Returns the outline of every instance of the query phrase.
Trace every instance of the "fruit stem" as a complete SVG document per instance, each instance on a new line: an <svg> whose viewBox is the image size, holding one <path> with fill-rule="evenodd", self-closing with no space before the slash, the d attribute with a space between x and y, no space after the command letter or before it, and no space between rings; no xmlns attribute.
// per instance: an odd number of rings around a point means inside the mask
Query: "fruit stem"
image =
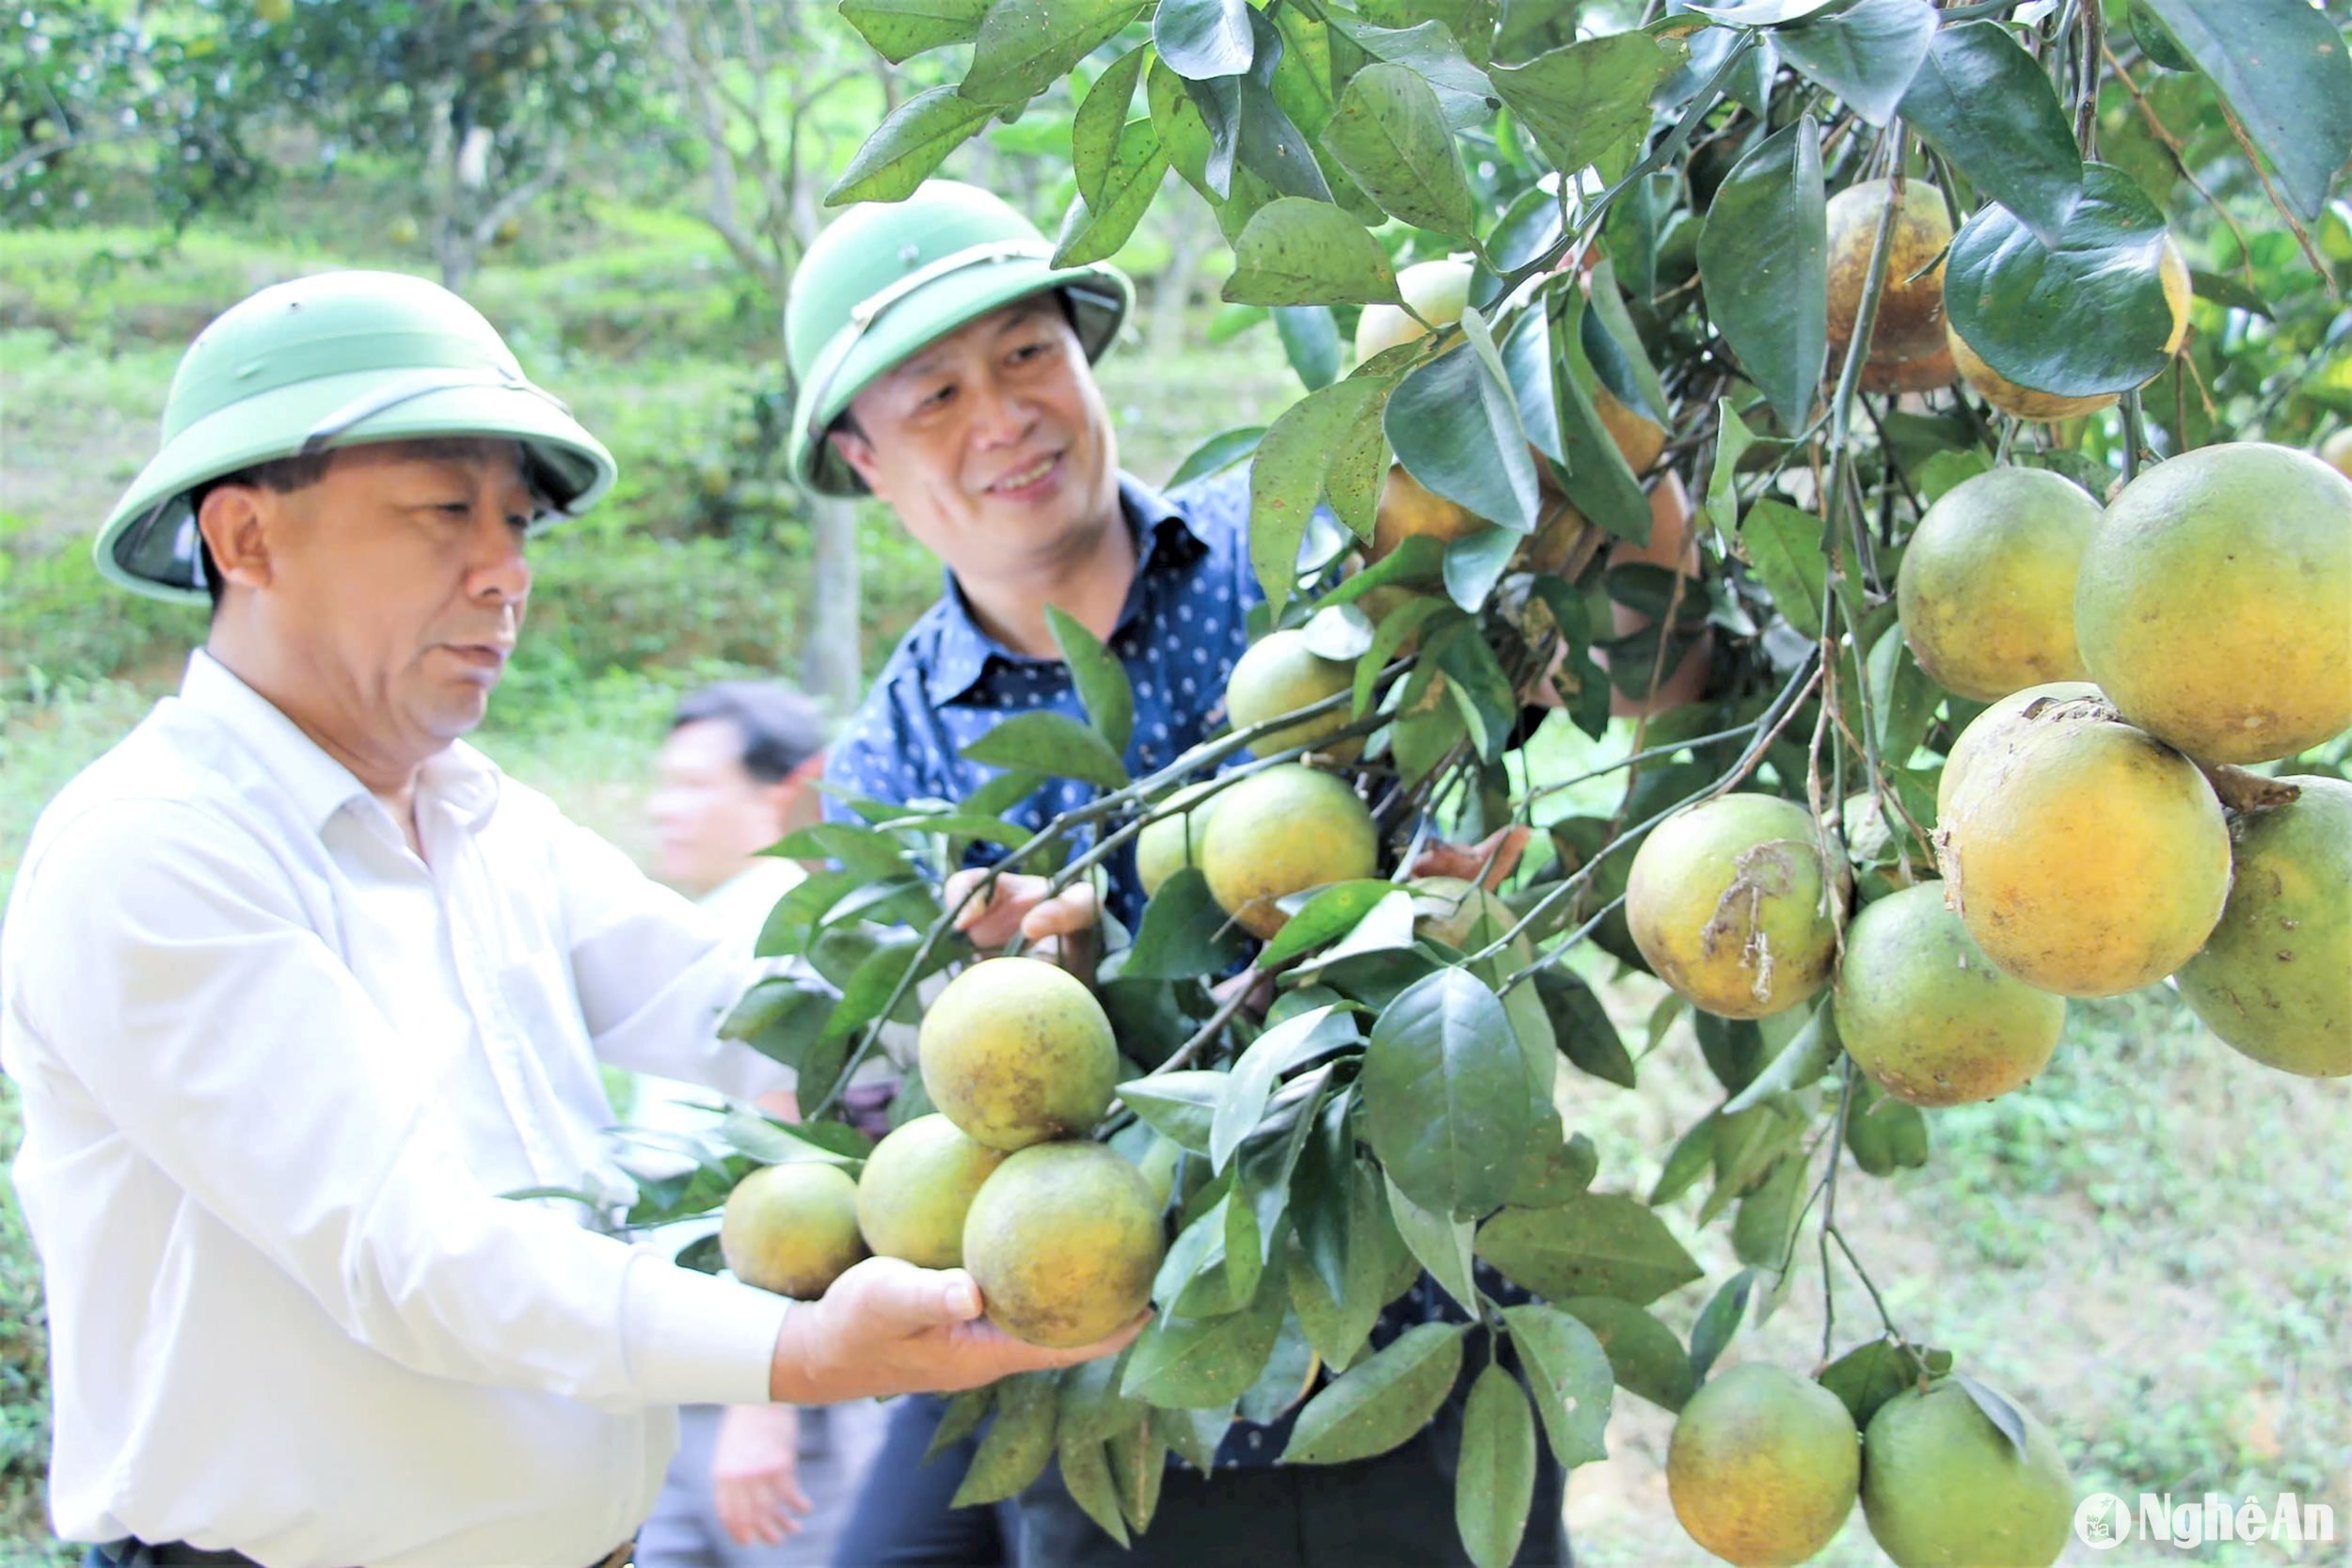
<svg viewBox="0 0 2352 1568"><path fill-rule="evenodd" d="M1828 1166L1822 1179L1823 1215L1820 1252L1824 1296L1824 1313L1821 1357L1825 1365L1833 1356L1835 1311L1835 1284L1830 1254L1830 1238L1835 1229L1838 1176L1844 1162L1844 1151L1854 1095L1856 1064L1851 1054L1841 1053L1841 1085L1837 1106L1829 1138L1830 1151Z"/></svg>
<svg viewBox="0 0 2352 1568"><path fill-rule="evenodd" d="M2225 808L2237 816L2278 808L2297 800L2301 792L2297 784L2271 779L2232 765L2204 763L2192 758Z"/></svg>

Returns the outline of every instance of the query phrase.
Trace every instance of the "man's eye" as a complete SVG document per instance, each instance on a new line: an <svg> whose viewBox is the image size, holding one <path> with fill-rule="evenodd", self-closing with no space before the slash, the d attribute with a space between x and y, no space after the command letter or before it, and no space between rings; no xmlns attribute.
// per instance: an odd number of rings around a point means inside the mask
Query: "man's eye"
<svg viewBox="0 0 2352 1568"><path fill-rule="evenodd" d="M951 385L935 389L923 398L918 404L918 408L929 409L942 407L951 401L954 395L955 389Z"/></svg>
<svg viewBox="0 0 2352 1568"><path fill-rule="evenodd" d="M1042 356L1050 351L1050 344L1041 341L1021 346L1014 351L1012 357L1015 363L1030 362Z"/></svg>

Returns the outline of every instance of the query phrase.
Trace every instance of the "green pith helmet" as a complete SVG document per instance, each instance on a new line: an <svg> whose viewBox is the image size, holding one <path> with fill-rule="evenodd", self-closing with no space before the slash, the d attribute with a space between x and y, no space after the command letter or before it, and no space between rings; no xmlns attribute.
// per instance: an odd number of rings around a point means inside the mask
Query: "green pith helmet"
<svg viewBox="0 0 2352 1568"><path fill-rule="evenodd" d="M1050 266L1053 245L1009 205L992 193L960 182L931 180L902 202L858 204L831 225L807 250L787 288L787 323L796 396L791 459L795 479L818 493L838 496L862 494L864 485L832 449L825 433L859 391L929 343L1001 307L1039 292L1059 288L1069 302L1079 341L1090 362L1107 348L1132 303L1132 284L1119 270L1103 263L1059 269Z"/></svg>
<svg viewBox="0 0 2352 1568"><path fill-rule="evenodd" d="M106 518L95 543L97 568L110 581L153 597L201 604L207 601L190 492L206 483L269 461L388 440L469 436L509 438L523 444L536 482L564 515L578 515L610 488L616 471L612 457L557 400L530 382L497 332L472 306L437 284L406 275L343 270L263 288L220 315L191 343L172 380L162 422L162 447Z"/></svg>

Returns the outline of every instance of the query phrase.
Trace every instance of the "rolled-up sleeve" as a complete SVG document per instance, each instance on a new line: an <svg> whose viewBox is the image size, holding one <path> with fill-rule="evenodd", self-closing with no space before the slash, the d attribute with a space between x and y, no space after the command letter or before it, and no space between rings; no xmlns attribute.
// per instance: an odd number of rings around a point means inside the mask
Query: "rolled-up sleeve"
<svg viewBox="0 0 2352 1568"><path fill-rule="evenodd" d="M766 1400L769 1360L787 1303L726 1279L696 1274L537 1206L498 1198L472 1176L418 1056L306 919L294 879L266 845L230 818L196 807L147 801L99 807L60 830L29 873L40 879L17 912L45 925L19 957L43 968L13 988L20 1021L144 1159L270 1263L296 1281L352 1338L413 1370L452 1378L554 1392L605 1407ZM624 1039L664 1008L668 986L642 980L635 989L581 987L592 1027ZM585 976L603 954L656 940L652 927L620 911L582 933L573 960ZM663 972L643 950L624 969L643 976ZM669 985L704 984L691 961Z"/></svg>

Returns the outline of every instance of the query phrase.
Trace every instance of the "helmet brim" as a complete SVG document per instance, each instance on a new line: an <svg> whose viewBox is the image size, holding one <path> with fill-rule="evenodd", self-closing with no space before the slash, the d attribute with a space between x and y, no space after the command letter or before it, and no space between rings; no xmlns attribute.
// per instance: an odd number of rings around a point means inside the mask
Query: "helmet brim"
<svg viewBox="0 0 2352 1568"><path fill-rule="evenodd" d="M1043 259L1020 257L938 277L882 312L836 364L820 363L810 383L798 388L792 431L794 477L803 486L819 495L854 498L866 488L834 450L826 433L859 392L929 344L1007 305L1042 293L1060 291L1069 302L1077 337L1089 364L1105 353L1133 305L1133 285L1122 273L1107 264L1055 269Z"/></svg>
<svg viewBox="0 0 2352 1568"><path fill-rule="evenodd" d="M368 396L386 382L384 372L371 371L311 379L239 401L177 433L140 473L108 517L94 543L95 562L103 578L133 592L173 602L207 604L189 492L195 487L257 465L298 454L283 434ZM560 403L524 383L487 383L451 387L412 396L361 419L320 443L328 451L389 441L438 437L513 439L523 445L538 483L563 516L578 516L609 492L618 470L612 456Z"/></svg>

